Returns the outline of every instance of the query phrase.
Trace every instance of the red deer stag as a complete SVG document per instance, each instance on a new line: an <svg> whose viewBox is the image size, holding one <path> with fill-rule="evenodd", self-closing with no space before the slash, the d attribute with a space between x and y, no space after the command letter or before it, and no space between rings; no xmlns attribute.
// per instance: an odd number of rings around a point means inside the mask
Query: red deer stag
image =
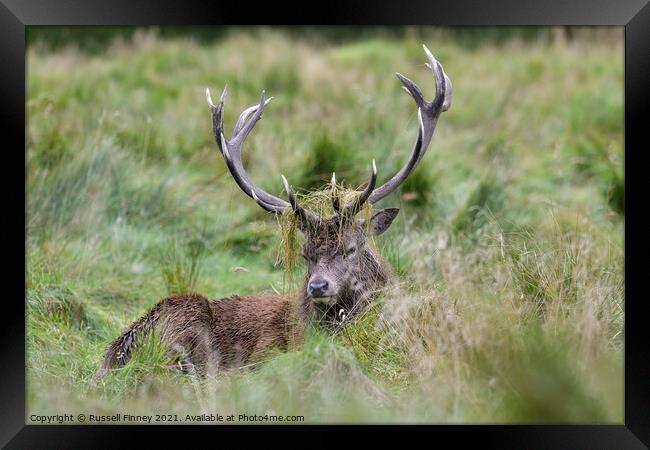
<svg viewBox="0 0 650 450"><path fill-rule="evenodd" d="M451 84L442 66L423 45L428 61L427 66L435 76L435 98L430 102L425 100L421 90L413 81L397 73L405 91L412 97L418 108L418 133L416 142L405 165L385 184L376 188L377 170L373 160L369 183L354 200L345 205L337 192L335 177L332 177L332 195L333 217L321 217L300 205L286 178L282 177L288 202L261 189L253 183L242 164L242 146L272 98L266 99L263 92L259 103L244 110L238 118L231 139L225 139L223 119L225 88L218 104L214 105L206 88L206 96L212 115L213 130L218 146L230 172L237 185L262 208L275 214L291 213L296 215L299 228L304 235L303 254L307 268L303 286L297 296L261 295L242 297L234 295L214 302L200 295L179 295L162 300L112 343L95 375L96 380L103 378L111 368L121 367L128 362L135 347L154 329L170 350L179 352L189 370L204 374L211 368L225 368L239 366L273 348L285 349L300 340L306 324L311 322L324 323L330 329L363 310L380 289L388 283L392 273L387 264L366 242L367 237L381 234L390 226L399 209L389 208L378 211L368 221L355 217L365 204L374 204L396 190L416 167L428 148L440 114L450 108L451 100Z"/></svg>

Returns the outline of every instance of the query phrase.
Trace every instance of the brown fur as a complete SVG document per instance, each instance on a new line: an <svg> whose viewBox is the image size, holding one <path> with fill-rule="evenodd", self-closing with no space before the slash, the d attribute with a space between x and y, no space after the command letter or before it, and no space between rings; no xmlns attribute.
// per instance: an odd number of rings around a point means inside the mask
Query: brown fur
<svg viewBox="0 0 650 450"><path fill-rule="evenodd" d="M103 378L110 369L123 366L130 360L132 351L155 329L160 330L160 338L172 351L180 356L182 362L203 375L211 369L237 367L263 356L273 348L284 350L298 343L302 335L302 323L296 315L295 303L284 297L276 295L243 297L233 296L214 301L197 294L173 296L160 301L109 346L103 362L95 375L96 380Z"/></svg>

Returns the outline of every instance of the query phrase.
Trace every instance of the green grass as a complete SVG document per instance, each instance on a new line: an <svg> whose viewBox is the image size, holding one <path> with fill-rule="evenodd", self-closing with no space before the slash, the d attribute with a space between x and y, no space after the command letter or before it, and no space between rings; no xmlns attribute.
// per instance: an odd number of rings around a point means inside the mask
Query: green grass
<svg viewBox="0 0 650 450"><path fill-rule="evenodd" d="M222 39L201 41L177 34L165 38L144 29L115 40L93 53L68 45L51 49L32 38L28 51L28 233L27 316L28 414L69 413L263 414L304 415L307 422L564 423L623 423L623 233L624 223L622 30L574 30L572 40L513 36L485 43L465 38L462 32L417 28L401 34L365 30L359 39L324 40L298 30L224 30ZM109 342L160 299L174 292L199 292L214 299L233 294L293 292L302 278L303 260L286 257L296 238L237 189L218 153L204 96L206 85L217 93L227 83L226 124L229 128L242 109L258 101L261 89L276 97L250 137L244 156L249 173L265 190L282 195L281 172L295 187L312 190L326 183L334 170L345 187L357 187L367 179L371 159L376 159L380 182L392 175L410 151L418 129L415 109L392 73L398 70L416 81L430 99L435 88L419 45L424 41L440 60L454 85L453 107L442 115L428 154L408 183L380 205L402 208L394 224L376 243L401 279L366 314L334 336L310 329L302 347L202 381L177 371L157 339L149 339L128 365L95 386L91 380Z"/></svg>

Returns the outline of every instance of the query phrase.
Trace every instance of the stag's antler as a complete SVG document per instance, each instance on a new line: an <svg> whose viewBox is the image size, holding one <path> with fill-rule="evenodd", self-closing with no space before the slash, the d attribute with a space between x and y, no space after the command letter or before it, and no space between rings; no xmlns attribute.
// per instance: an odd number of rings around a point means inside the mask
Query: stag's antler
<svg viewBox="0 0 650 450"><path fill-rule="evenodd" d="M433 56L427 47L422 45L429 62L424 64L433 72L435 80L435 97L430 103L425 100L421 90L416 83L400 74L395 73L403 85L403 89L412 97L418 107L419 131L417 140L406 164L387 182L373 191L368 200L372 204L377 202L391 193L401 185L417 165L426 152L434 132L439 115L450 108L452 97L452 85L442 66Z"/></svg>
<svg viewBox="0 0 650 450"><path fill-rule="evenodd" d="M317 216L304 208L300 207L284 176L282 178L290 201L288 202L268 193L254 184L243 166L242 159L242 147L245 140L261 117L265 107L270 103L273 97L266 99L263 90L259 104L250 106L241 113L234 127L232 139L226 140L224 134L223 113L225 100L227 93L227 87L223 91L218 105L214 105L208 88L206 88L206 97L213 116L213 129L215 138L229 170L235 181L240 188L263 208L268 211L280 214L290 207L303 219L318 220Z"/></svg>
<svg viewBox="0 0 650 450"><path fill-rule="evenodd" d="M352 204L345 207L344 211L340 210L339 199L336 194L335 175L332 179L332 200L335 212L340 216L348 218L354 216L363 206L366 201L373 204L387 196L399 187L415 168L424 155L432 138L438 118L442 112L448 110L451 105L451 98L452 90L451 83L439 62L435 59L426 46L422 45L429 61L426 65L433 72L436 83L436 91L435 98L430 103L425 100L421 90L416 83L400 74L396 73L403 85L403 89L413 98L418 108L418 135L413 149L405 165L387 182L379 188L374 189L376 180L376 168L373 159L373 171L369 182L364 190Z"/></svg>
<svg viewBox="0 0 650 450"><path fill-rule="evenodd" d="M401 185L417 165L426 151L433 135L439 115L451 106L452 86L440 63L433 57L427 47L422 45L429 62L425 64L433 73L436 84L435 98L429 103L425 100L421 90L414 82L400 74L396 73L403 85L403 89L413 98L418 108L418 134L416 142L406 163L392 178L379 188L375 188L378 173L373 159L370 179L362 193L350 204L342 208L336 189L335 175L332 176L332 203L336 215L345 218L354 217L363 207L366 202L373 204L387 196ZM290 207L303 221L318 222L318 216L300 206L285 177L281 177L290 202L288 202L270 194L253 184L242 163L242 147L245 140L261 117L264 109L274 97L266 99L263 91L259 104L251 106L241 113L235 125L232 138L227 141L224 135L223 115L224 103L227 92L225 87L218 105L213 104L208 88L205 93L213 116L213 127L215 138L231 174L240 188L266 210L280 214Z"/></svg>

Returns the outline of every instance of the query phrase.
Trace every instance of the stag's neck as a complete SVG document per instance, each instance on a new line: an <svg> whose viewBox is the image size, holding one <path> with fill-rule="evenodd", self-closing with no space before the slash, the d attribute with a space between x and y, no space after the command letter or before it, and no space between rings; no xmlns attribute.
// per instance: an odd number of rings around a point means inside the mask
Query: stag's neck
<svg viewBox="0 0 650 450"><path fill-rule="evenodd" d="M371 249L365 249L361 259L361 266L359 271L341 291L337 297L335 303L329 305L316 303L307 295L307 285L309 277L307 276L300 292L300 302L303 317L308 320L316 320L330 322L340 322L343 313L347 317L351 317L363 311L389 282L394 277L393 272L388 263L377 253Z"/></svg>

